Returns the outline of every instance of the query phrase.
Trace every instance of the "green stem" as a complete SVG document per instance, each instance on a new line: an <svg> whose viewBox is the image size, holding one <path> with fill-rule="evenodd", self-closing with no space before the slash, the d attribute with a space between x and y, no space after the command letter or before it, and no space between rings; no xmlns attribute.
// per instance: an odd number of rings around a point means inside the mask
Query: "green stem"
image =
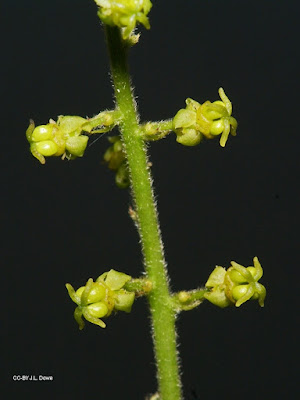
<svg viewBox="0 0 300 400"><path fill-rule="evenodd" d="M173 294L172 298L174 306L178 311L184 311L190 310L197 307L198 306L205 300L205 294L209 292L209 289L205 288L200 288L190 291L183 291Z"/></svg>
<svg viewBox="0 0 300 400"><path fill-rule="evenodd" d="M196 289L192 291L186 293L189 295L189 300L190 302L200 300L202 301L206 299L205 298L204 295L210 291L206 288L199 288L201 289Z"/></svg>
<svg viewBox="0 0 300 400"><path fill-rule="evenodd" d="M117 124L119 116L119 114L118 110L112 110L108 111L108 110L102 112L95 116L87 120L88 121L81 126L81 130L85 130L89 132L89 134L96 134L106 132L113 129L116 124ZM94 129L97 128L99 129Z"/></svg>
<svg viewBox="0 0 300 400"><path fill-rule="evenodd" d="M176 347L175 314L169 290L168 279L154 197L151 185L152 180L149 169L146 151L142 135L142 129L138 122L138 117L130 83L127 61L127 44L122 40L119 28L106 26L106 35L110 58L116 100L120 113L120 129L127 159L130 175L133 198L135 202L135 209L137 216L137 221L142 247L147 278L151 280L153 287L148 297L152 319L154 347L157 365L157 372L160 400L181 400L181 388Z"/></svg>
<svg viewBox="0 0 300 400"><path fill-rule="evenodd" d="M136 296L144 296L149 294L149 293L152 289L152 282L149 280L145 278L141 278L139 279L132 279L124 285L124 289L128 291L131 291L135 292Z"/></svg>
<svg viewBox="0 0 300 400"><path fill-rule="evenodd" d="M173 127L173 121L171 118L170 120L166 120L157 122L148 122L146 123L142 126L146 140L158 140L163 138L169 134L172 131Z"/></svg>

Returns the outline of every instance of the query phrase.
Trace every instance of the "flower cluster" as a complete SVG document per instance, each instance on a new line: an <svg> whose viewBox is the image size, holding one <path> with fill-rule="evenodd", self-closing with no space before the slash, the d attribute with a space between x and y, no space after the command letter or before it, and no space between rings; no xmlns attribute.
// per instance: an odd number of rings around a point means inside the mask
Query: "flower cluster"
<svg viewBox="0 0 300 400"><path fill-rule="evenodd" d="M237 307L241 306L244 303L249 300L258 300L260 306L263 307L266 294L266 290L264 286L258 282L263 274L263 270L259 262L257 256L253 260L254 266L247 267L247 268L233 261L231 263L231 267L226 271L224 267L216 266L211 274L205 286L211 290L203 296L212 303L222 308L233 304Z"/></svg>
<svg viewBox="0 0 300 400"><path fill-rule="evenodd" d="M123 39L128 39L131 33L135 28L137 23L140 23L145 26L146 29L150 29L149 21L147 16L152 6L151 0L94 0L99 7L98 15L104 24L111 26L117 26L122 28L122 35Z"/></svg>
<svg viewBox="0 0 300 400"><path fill-rule="evenodd" d="M74 312L74 316L79 326L80 331L84 328L84 322L82 316L88 321L105 329L106 325L101 318L107 317L111 314L113 310L118 311L130 312L135 298L135 293L124 289L125 284L131 280L131 276L125 274L112 269L99 276L95 282L91 278L87 281L86 285L81 287L76 292L70 284L66 284L66 285L70 298L78 305Z"/></svg>
<svg viewBox="0 0 300 400"><path fill-rule="evenodd" d="M201 105L201 104L190 98L186 99L186 108L178 111L173 120L173 129L177 136L177 142L187 146L193 146L199 144L203 137L210 139L220 135L220 144L223 148L227 141L229 134L236 135L237 123L236 119L231 116L232 112L232 104L221 87L219 93L221 99L213 102L207 101Z"/></svg>
<svg viewBox="0 0 300 400"><path fill-rule="evenodd" d="M48 124L35 127L35 123L31 120L28 128L26 132L27 139L30 144L30 150L33 156L37 158L42 164L45 164L45 157L54 156L62 156L62 159L73 159L77 157L82 157L87 146L88 138L87 134L102 133L109 131L115 126L116 122L114 116L114 111L105 111L92 118L86 119L79 116L59 116L57 122L51 119Z"/></svg>
<svg viewBox="0 0 300 400"><path fill-rule="evenodd" d="M27 139L30 144L30 150L33 156L39 160L41 164L45 164L45 156L61 156L69 159L77 157L82 157L86 148L88 140L87 136L81 134L81 129L78 129L86 120L80 117L74 117L67 116L63 117L59 117L57 122L52 120L46 125L42 125L35 127L34 121L30 121L30 124L26 132Z"/></svg>
<svg viewBox="0 0 300 400"><path fill-rule="evenodd" d="M119 136L113 136L108 139L112 144L106 151L103 157L108 166L108 168L116 172L115 181L118 187L122 188L126 188L130 185L129 177L128 168L127 168L125 155L123 149L123 145L121 140Z"/></svg>

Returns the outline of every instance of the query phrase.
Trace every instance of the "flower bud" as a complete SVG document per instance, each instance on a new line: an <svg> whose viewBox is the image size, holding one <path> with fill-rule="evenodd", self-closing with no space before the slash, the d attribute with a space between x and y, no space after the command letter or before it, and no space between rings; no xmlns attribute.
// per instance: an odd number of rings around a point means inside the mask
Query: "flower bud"
<svg viewBox="0 0 300 400"><path fill-rule="evenodd" d="M109 169L117 171L125 159L125 155L123 151L123 147L122 142L119 136L112 136L114 137L109 137L108 139L112 145L108 148L104 154L103 158L104 160L108 165Z"/></svg>
<svg viewBox="0 0 300 400"><path fill-rule="evenodd" d="M123 149L123 145L121 140L119 136L114 136L109 138L109 140L112 144L106 151L103 157L104 160L107 164L109 169L114 170L116 173L115 177L115 181L118 187L123 189L128 187L130 183L129 176L129 172L126 163L125 155Z"/></svg>
<svg viewBox="0 0 300 400"><path fill-rule="evenodd" d="M120 166L116 172L115 179L116 184L119 188L124 189L128 188L130 184L129 174L127 166L125 160Z"/></svg>

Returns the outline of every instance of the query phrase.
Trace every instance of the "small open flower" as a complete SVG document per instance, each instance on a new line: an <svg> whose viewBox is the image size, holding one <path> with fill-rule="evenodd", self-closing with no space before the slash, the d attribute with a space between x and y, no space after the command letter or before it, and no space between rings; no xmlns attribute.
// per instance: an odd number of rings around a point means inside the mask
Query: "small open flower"
<svg viewBox="0 0 300 400"><path fill-rule="evenodd" d="M135 28L137 23L141 23L146 29L150 29L150 24L147 16L152 6L151 0L94 0L99 7L98 15L101 20L105 24L112 26L117 26L122 28L122 33L123 39L128 39L131 33Z"/></svg>
<svg viewBox="0 0 300 400"><path fill-rule="evenodd" d="M231 267L226 271L224 267L217 266L211 274L205 286L211 290L203 296L212 303L222 308L226 307L232 304L238 307L249 300L258 300L260 306L263 307L266 294L266 290L264 286L258 282L263 274L263 270L256 256L253 260L254 266L247 267L247 268L233 261L231 263Z"/></svg>
<svg viewBox="0 0 300 400"><path fill-rule="evenodd" d="M236 306L238 307L247 301L251 299L258 300L260 306L263 307L266 294L266 290L264 286L258 282L263 274L263 270L256 256L253 260L254 265L246 268L243 266L233 261L231 263L231 267L227 270L226 283L227 297L234 301Z"/></svg>
<svg viewBox="0 0 300 400"><path fill-rule="evenodd" d="M210 139L220 135L220 144L223 148L227 141L229 134L236 135L237 123L236 119L231 116L232 110L232 104L221 87L219 90L219 94L222 101L219 100L212 103L209 101L204 102L202 105L196 101L190 98L186 99L186 108L178 111L173 120L173 128L177 136L177 142L187 146L193 146L199 144L203 137Z"/></svg>
<svg viewBox="0 0 300 400"><path fill-rule="evenodd" d="M28 128L26 134L27 139L30 144L30 150L33 156L39 160L43 164L45 164L45 157L54 156L61 156L69 159L78 157L82 157L86 148L89 136L81 135L81 126L86 122L85 118L68 116L60 116L57 122L51 120L48 124L35 127L35 123L31 120Z"/></svg>
<svg viewBox="0 0 300 400"><path fill-rule="evenodd" d="M57 122L51 119L48 124L35 127L34 121L30 120L30 124L26 132L27 139L30 144L30 150L33 156L39 160L41 164L45 164L45 157L54 156L60 156L64 159L73 159L77 157L83 157L89 138L86 134L103 133L112 129L116 124L113 111L104 111L92 118L86 119L79 116L59 116Z"/></svg>
<svg viewBox="0 0 300 400"><path fill-rule="evenodd" d="M97 278L95 283L91 277L86 284L87 285L80 287L76 292L70 283L66 285L70 298L78 305L74 312L74 317L78 324L81 331L84 327L84 323L82 316L88 321L105 329L106 325L102 319L102 318L107 317L111 314L113 310L118 311L130 312L135 298L135 293L124 289L124 285L131 280L130 276L112 269L110 271L106 272Z"/></svg>

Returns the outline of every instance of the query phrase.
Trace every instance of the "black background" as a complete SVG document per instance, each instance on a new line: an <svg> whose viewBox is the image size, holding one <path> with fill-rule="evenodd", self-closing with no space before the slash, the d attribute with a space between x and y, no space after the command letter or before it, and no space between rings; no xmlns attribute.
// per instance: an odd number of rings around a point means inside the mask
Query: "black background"
<svg viewBox="0 0 300 400"><path fill-rule="evenodd" d="M298 47L296 27L297 14L292 1L156 1L150 14L151 30L142 29L141 41L131 52L131 68L142 121L171 118L189 96L199 101L217 99L217 89L222 85L233 103L234 115L239 121L238 136L230 138L224 150L216 141L207 141L194 148L186 148L176 143L174 135L149 146L166 255L173 290L193 288L204 283L215 265L228 266L231 260L250 266L253 256L258 256L264 268L263 282L268 290L265 307L261 310L256 302L247 303L239 309L220 310L206 303L198 309L181 315L178 322L185 399L191 400L203 398L238 398L272 399L274 395L296 398L296 351L298 342L294 323L298 315L299 269L297 253L299 214L299 119L296 107L299 100L296 90ZM50 158L43 167L29 154L25 131L30 117L39 125L60 114L90 116L113 105L104 36L92 0L6 2L1 5L2 57L1 68L2 112L1 165L2 286L3 382L10 385L10 399L27 394L31 398L59 398L142 399L156 388L148 310L144 300L137 301L130 315L120 314L108 319L105 331L91 324L80 333L72 315L75 306L68 297L64 285L69 282L78 287L112 267L138 277L143 269L137 233L128 215L128 208L131 203L128 193L115 187L112 173L101 164L101 157L107 146L105 137L89 147L84 158L69 162ZM13 375L53 375L54 382L13 382Z"/></svg>

